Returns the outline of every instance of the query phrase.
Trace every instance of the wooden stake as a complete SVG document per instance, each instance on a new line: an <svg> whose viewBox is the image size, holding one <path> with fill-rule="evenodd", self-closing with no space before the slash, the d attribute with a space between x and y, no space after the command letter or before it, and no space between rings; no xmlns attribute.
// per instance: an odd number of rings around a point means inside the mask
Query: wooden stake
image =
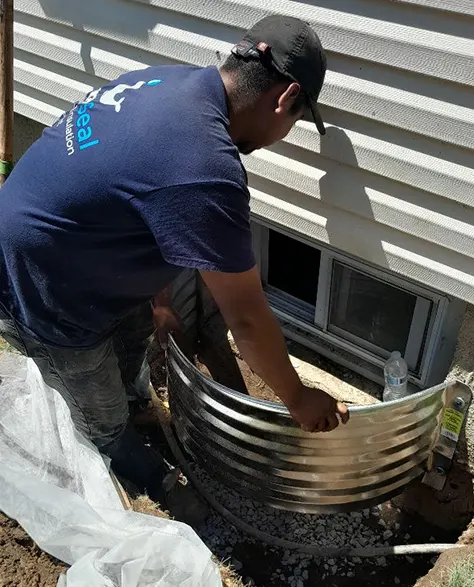
<svg viewBox="0 0 474 587"><path fill-rule="evenodd" d="M112 481L121 501L123 506L125 510L132 510L133 508L127 493L111 469L109 472Z"/></svg>
<svg viewBox="0 0 474 587"><path fill-rule="evenodd" d="M0 187L3 185L11 170L13 163L13 123L14 119L13 110L13 12L13 4L14 0L0 0Z"/></svg>

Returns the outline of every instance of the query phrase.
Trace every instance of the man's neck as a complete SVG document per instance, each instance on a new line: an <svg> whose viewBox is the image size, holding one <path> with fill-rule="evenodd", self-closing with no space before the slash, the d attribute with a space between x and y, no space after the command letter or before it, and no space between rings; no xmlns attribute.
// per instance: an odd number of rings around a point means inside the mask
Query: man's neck
<svg viewBox="0 0 474 587"><path fill-rule="evenodd" d="M235 92L235 86L234 81L231 75L221 69L220 72L225 90L229 117L229 123L228 132L234 144L238 145L242 143L247 135L247 129L252 119L252 108L241 106L236 99Z"/></svg>

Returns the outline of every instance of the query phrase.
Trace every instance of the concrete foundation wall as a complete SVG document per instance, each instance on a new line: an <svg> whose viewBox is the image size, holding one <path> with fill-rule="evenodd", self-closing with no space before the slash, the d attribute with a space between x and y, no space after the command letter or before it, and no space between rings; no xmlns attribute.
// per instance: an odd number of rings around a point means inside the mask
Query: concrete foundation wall
<svg viewBox="0 0 474 587"><path fill-rule="evenodd" d="M436 491L423 485L419 482L414 483L402 496L396 499L396 504L409 513L418 514L434 525L449 529L456 529L462 532L472 519L474 514L474 402L470 408L465 425L451 469L447 477L445 486L442 491ZM474 388L474 305L468 305L464 315L452 364L448 378L454 377Z"/></svg>
<svg viewBox="0 0 474 587"><path fill-rule="evenodd" d="M474 391L474 306L469 304L464 316L449 377L454 377L469 385ZM460 443L459 448L457 461L461 466L466 468L470 473L474 475L474 401L470 408L466 424L465 432Z"/></svg>

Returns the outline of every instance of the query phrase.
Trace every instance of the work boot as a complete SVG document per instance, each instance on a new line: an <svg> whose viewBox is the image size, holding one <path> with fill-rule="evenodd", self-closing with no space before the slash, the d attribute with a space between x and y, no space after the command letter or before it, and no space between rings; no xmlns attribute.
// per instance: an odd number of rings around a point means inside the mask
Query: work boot
<svg viewBox="0 0 474 587"><path fill-rule="evenodd" d="M162 456L152 448L145 445L142 439L131 423L128 423L122 435L115 441L101 449L102 453L110 457L112 470L117 475L126 479L135 485L140 493L147 494L155 501L162 502L166 496L163 486L163 481L169 470Z"/></svg>
<svg viewBox="0 0 474 587"><path fill-rule="evenodd" d="M163 483L163 487L165 491L164 505L171 515L177 520L194 527L198 527L204 523L211 512L208 507L178 469L172 469L165 477Z"/></svg>
<svg viewBox="0 0 474 587"><path fill-rule="evenodd" d="M172 468L157 451L150 447L146 446L132 424L128 423L122 435L114 442L101 449L101 452L111 458L111 467L115 474L124 478L134 484L140 493L148 495L153 501L158 502L163 510L167 510L177 520L192 526L197 526L204 522L210 511L178 469Z"/></svg>

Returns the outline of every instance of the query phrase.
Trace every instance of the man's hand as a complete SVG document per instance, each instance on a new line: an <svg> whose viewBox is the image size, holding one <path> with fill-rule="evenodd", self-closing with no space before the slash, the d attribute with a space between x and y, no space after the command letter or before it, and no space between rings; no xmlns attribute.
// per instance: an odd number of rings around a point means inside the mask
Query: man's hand
<svg viewBox="0 0 474 587"><path fill-rule="evenodd" d="M295 398L288 402L287 406L293 418L301 427L304 431L311 432L329 432L335 429L339 424L339 420L345 425L349 419L349 413L346 405L336 400L322 390L310 388L302 385L299 392L293 396Z"/></svg>
<svg viewBox="0 0 474 587"><path fill-rule="evenodd" d="M333 430L339 423L339 418L344 423L348 422L349 414L346 406L340 403L321 390L315 390L304 386L290 361L282 331L270 308L262 287L258 270L254 268L246 272L234 274L201 271L201 275L219 307L226 322L233 334L234 339L243 357L252 370L260 376L279 397L288 408L295 421L308 431L319 432Z"/></svg>
<svg viewBox="0 0 474 587"><path fill-rule="evenodd" d="M156 335L161 348L166 351L168 344L168 338L169 334L180 334L182 330L180 318L176 312L169 306L155 306L153 308L153 318L156 329Z"/></svg>

